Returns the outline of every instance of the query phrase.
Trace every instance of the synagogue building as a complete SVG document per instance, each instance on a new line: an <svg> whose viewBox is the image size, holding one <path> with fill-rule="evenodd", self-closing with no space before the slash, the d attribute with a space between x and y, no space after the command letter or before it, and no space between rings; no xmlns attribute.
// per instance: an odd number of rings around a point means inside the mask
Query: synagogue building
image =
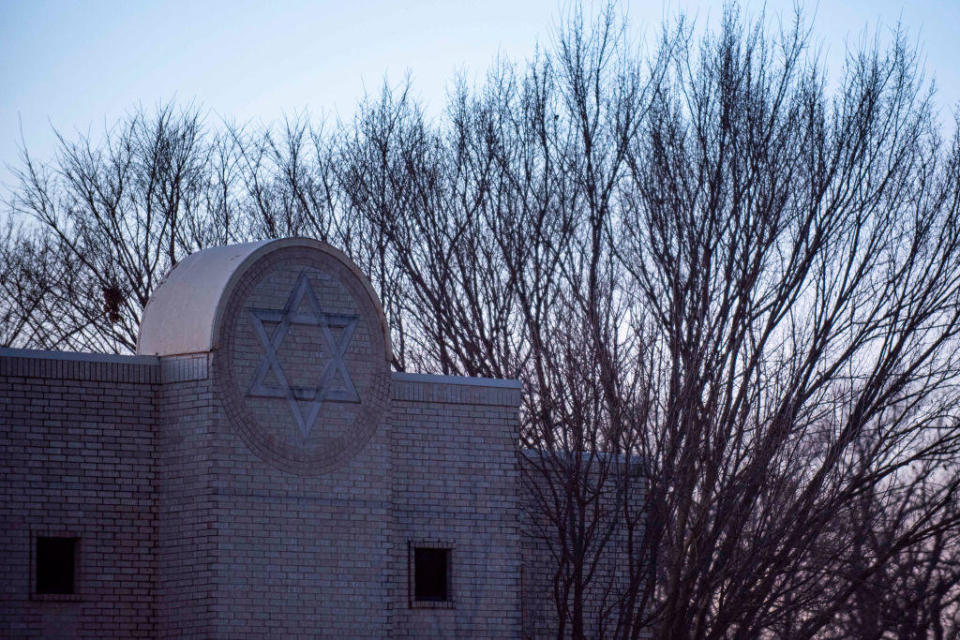
<svg viewBox="0 0 960 640"><path fill-rule="evenodd" d="M517 381L390 372L390 339L382 308L368 281L347 257L325 244L305 239L287 239L205 249L186 258L170 272L145 309L135 357L0 349L0 638L520 638L523 632L522 571L523 562L517 445L521 388Z"/></svg>

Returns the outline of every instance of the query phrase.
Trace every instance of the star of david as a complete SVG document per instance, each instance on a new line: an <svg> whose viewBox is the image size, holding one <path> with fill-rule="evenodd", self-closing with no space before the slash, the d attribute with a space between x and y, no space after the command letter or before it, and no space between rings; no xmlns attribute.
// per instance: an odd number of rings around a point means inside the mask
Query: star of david
<svg viewBox="0 0 960 640"><path fill-rule="evenodd" d="M251 308L247 310L253 327L264 349L264 354L254 374L252 383L247 395L256 397L285 398L304 439L308 436L325 401L360 403L359 398L344 360L357 323L358 316L322 312L306 272L301 272L282 310ZM296 387L289 383L278 357L278 350L293 326L318 327L328 359L315 387ZM272 372L279 385L271 386L267 384L267 377ZM277 324L269 334L265 323ZM334 335L332 329L342 329L338 340ZM298 311L305 300L307 311Z"/></svg>

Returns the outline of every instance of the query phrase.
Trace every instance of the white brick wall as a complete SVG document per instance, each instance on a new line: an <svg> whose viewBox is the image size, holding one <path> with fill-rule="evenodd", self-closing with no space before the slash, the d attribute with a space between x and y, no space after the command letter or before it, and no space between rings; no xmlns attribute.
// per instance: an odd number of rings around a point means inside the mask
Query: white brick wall
<svg viewBox="0 0 960 640"><path fill-rule="evenodd" d="M159 377L155 360L76 357L31 357L31 353L9 351L0 356L0 559L0 638L77 637L145 638L154 636L155 498L155 394ZM37 535L79 536L82 565L76 579L77 595L39 598L31 596L31 551Z"/></svg>
<svg viewBox="0 0 960 640"><path fill-rule="evenodd" d="M515 638L520 636L519 544L516 444L520 390L515 383L395 374L389 416L358 455L340 469L315 477L292 474L259 459L232 430L214 393L207 354L159 359L4 351L0 355L0 512L3 516L0 549L5 560L0 588L0 637L96 637L156 637ZM30 598L30 546L37 531L53 535L68 530L82 537L82 571L78 599L40 600ZM453 608L411 608L408 578L408 544L420 540L441 540L453 545Z"/></svg>

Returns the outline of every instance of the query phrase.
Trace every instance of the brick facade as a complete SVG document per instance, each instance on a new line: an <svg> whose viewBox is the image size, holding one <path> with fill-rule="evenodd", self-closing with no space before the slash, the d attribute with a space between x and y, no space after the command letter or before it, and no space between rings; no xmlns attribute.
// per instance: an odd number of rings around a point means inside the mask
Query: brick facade
<svg viewBox="0 0 960 640"><path fill-rule="evenodd" d="M523 537L521 476L518 457L520 386L517 381L391 373L389 335L381 306L367 280L345 256L321 242L295 238L208 249L187 257L164 279L143 314L137 357L0 349L0 638L516 638L548 634L547 587L522 575L544 577L551 559Z"/></svg>
<svg viewBox="0 0 960 640"><path fill-rule="evenodd" d="M520 559L519 514L517 487L519 472L516 455L519 392L517 388L484 386L479 380L460 379L461 384L431 384L429 376L394 375L390 448L392 455L392 510L395 544L392 555L394 575L392 607L394 638L517 638L520 632ZM409 544L417 542L451 547L453 564L452 589L453 608L411 608L408 584Z"/></svg>
<svg viewBox="0 0 960 640"><path fill-rule="evenodd" d="M155 635L156 536L157 420L159 369L156 359L103 357L95 360L58 354L11 352L0 357L0 555L2 562L0 585L0 638L81 637L147 638ZM77 595L34 595L33 542L37 536L67 536L80 538Z"/></svg>
<svg viewBox="0 0 960 640"><path fill-rule="evenodd" d="M212 388L210 354L158 358L108 356L0 350L0 426L3 577L0 581L0 637L391 638L520 638L520 551L516 444L520 393L517 383L394 373L388 417L355 458L338 470L311 478L292 474L262 460L234 433ZM76 596L38 596L31 593L31 552L36 535L68 535L81 538ZM449 607L411 605L409 546L433 543L452 548L453 601Z"/></svg>

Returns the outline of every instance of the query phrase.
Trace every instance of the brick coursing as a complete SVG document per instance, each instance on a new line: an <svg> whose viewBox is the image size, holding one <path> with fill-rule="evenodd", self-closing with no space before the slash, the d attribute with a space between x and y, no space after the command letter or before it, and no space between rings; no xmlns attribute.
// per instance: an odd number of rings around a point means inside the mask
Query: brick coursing
<svg viewBox="0 0 960 640"><path fill-rule="evenodd" d="M412 608L408 581L409 545L395 545L392 556L395 568L392 626L395 638L517 638L520 634L520 565L519 510L517 490L518 468L514 452L518 433L517 405L507 401L519 400L519 391L491 393L487 404L459 404L459 400L476 395L478 388L446 384L444 389L406 382L394 385L391 439L394 536L397 541L452 543L453 586L453 608Z"/></svg>
<svg viewBox="0 0 960 640"><path fill-rule="evenodd" d="M156 507L155 497L156 465L157 366L153 364L0 356L0 549L0 638L81 637L150 638L155 633ZM31 598L31 554L37 535L79 536L82 567L76 581L79 590L75 598Z"/></svg>
<svg viewBox="0 0 960 640"><path fill-rule="evenodd" d="M157 451L157 471L156 494L158 521L156 536L158 566L156 576L157 638L212 638L215 630L213 609L215 604L214 580L216 539L215 518L216 497L214 493L215 476L210 455L213 443L212 418L216 410L209 379L199 377L189 380L183 369L188 361L181 360L163 367L167 380L158 390Z"/></svg>
<svg viewBox="0 0 960 640"><path fill-rule="evenodd" d="M490 384L451 384L449 380L395 376L387 416L360 452L342 467L315 477L292 474L256 456L235 432L216 396L209 353L163 358L78 358L40 354L0 355L0 427L3 578L0 582L0 637L194 638L418 638L520 638L520 542L516 455L519 389ZM34 535L68 535L81 538L79 596L73 599L38 599L31 595L30 549ZM408 564L410 544L421 542L453 547L453 604L447 608L411 608Z"/></svg>

